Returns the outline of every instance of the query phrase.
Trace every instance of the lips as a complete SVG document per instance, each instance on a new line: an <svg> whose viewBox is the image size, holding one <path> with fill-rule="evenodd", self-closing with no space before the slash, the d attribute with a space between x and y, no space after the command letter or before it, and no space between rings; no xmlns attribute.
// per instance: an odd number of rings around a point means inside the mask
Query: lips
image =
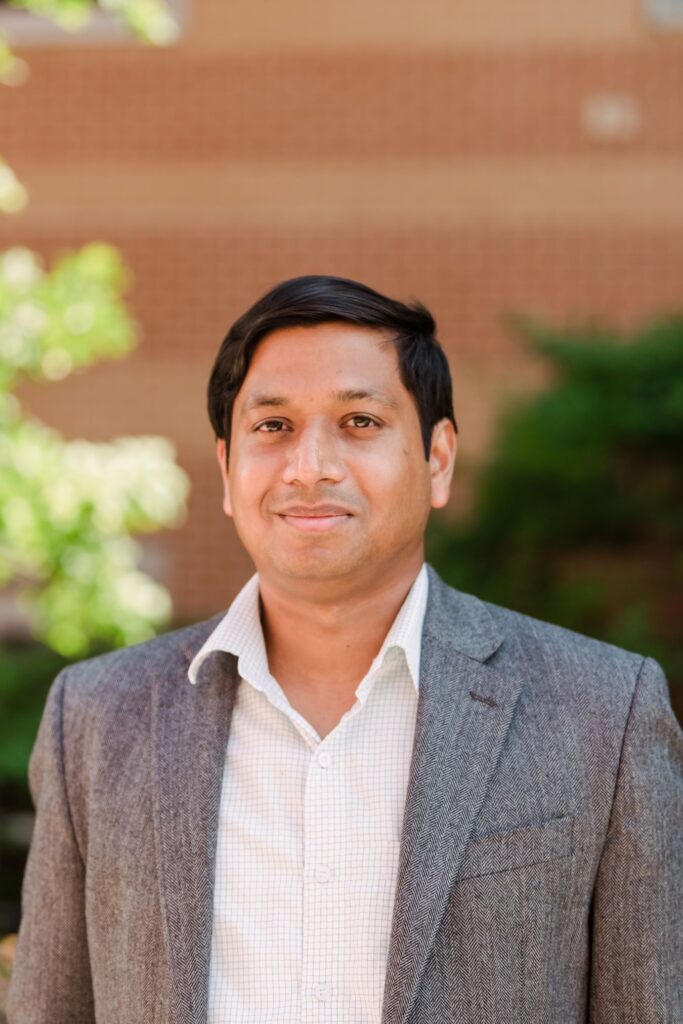
<svg viewBox="0 0 683 1024"><path fill-rule="evenodd" d="M297 505L291 506L280 511L278 514L285 516L302 517L309 518L351 515L350 511L344 507L328 504L324 505L310 506Z"/></svg>
<svg viewBox="0 0 683 1024"><path fill-rule="evenodd" d="M319 534L340 529L352 519L352 514L342 507L334 505L322 505L313 507L297 506L292 506L288 509L278 514L284 523L301 533L315 533Z"/></svg>

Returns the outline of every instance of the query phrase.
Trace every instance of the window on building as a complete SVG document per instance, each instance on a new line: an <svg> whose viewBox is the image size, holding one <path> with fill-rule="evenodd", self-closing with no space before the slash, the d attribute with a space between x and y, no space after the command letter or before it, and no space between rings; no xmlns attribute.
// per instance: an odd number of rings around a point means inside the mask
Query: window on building
<svg viewBox="0 0 683 1024"><path fill-rule="evenodd" d="M64 29L50 19L13 6L5 0L0 0L0 31L6 38L11 46L15 45L42 46L87 45L91 43L129 43L136 38L133 32L120 24L113 16L100 8L94 7L89 21L75 31ZM189 0L164 0L166 7L173 17L181 33L186 23Z"/></svg>
<svg viewBox="0 0 683 1024"><path fill-rule="evenodd" d="M683 0L644 0L644 8L649 22L656 27L665 28L678 28L683 29Z"/></svg>

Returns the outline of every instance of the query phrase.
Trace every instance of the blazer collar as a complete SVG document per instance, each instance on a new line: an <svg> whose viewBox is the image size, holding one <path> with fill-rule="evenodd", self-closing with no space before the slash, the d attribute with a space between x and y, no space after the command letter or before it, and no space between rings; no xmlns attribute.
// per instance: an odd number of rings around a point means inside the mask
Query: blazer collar
<svg viewBox="0 0 683 1024"><path fill-rule="evenodd" d="M428 633L436 640L447 644L462 654L481 662L486 661L502 643L504 638L486 605L478 597L449 587L430 564L426 563L428 578L428 597L423 626L423 634ZM188 665L224 617L227 609L183 631L181 651Z"/></svg>
<svg viewBox="0 0 683 1024"><path fill-rule="evenodd" d="M429 593L423 629L435 643L443 644L463 655L483 663L496 651L503 641L504 637L484 602L475 596L449 587L431 565L427 564L429 583Z"/></svg>
<svg viewBox="0 0 683 1024"><path fill-rule="evenodd" d="M474 596L449 588L429 564L429 590L422 635L419 690L415 734L405 809L381 1024L406 1024L455 877L496 765L524 679L510 668L502 675L487 663L503 643L503 636L486 605ZM196 686L186 685L188 664L224 615L225 611L183 632L178 661L169 669L165 683L153 685L152 732L155 796L155 837L165 941L170 973L170 1024L206 1024L218 816L227 741L238 680L236 656L216 650L202 663Z"/></svg>

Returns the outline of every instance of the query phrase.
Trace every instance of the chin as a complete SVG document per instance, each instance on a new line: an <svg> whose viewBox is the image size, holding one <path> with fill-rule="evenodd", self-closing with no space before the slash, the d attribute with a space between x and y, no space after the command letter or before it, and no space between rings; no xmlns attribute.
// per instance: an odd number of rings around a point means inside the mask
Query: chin
<svg viewBox="0 0 683 1024"><path fill-rule="evenodd" d="M366 560L363 554L355 552L346 556L334 555L330 552L319 551L312 552L306 557L299 556L290 558L276 557L270 563L280 574L298 579L321 580L332 579L345 576L362 567Z"/></svg>

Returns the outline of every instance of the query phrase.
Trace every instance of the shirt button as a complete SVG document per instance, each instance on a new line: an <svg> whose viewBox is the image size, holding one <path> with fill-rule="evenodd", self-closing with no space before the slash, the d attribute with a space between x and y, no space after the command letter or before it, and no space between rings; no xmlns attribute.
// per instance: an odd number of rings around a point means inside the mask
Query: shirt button
<svg viewBox="0 0 683 1024"><path fill-rule="evenodd" d="M329 866L325 865L318 865L315 870L315 878L318 883L326 883L332 878L332 872Z"/></svg>
<svg viewBox="0 0 683 1024"><path fill-rule="evenodd" d="M329 767L331 764L331 758L330 754L326 751L321 751L317 756L317 761L320 767L325 768Z"/></svg>
<svg viewBox="0 0 683 1024"><path fill-rule="evenodd" d="M325 983L318 983L313 986L313 992L314 998L320 1002L325 1002L329 1000L331 994L331 990L329 985Z"/></svg>

